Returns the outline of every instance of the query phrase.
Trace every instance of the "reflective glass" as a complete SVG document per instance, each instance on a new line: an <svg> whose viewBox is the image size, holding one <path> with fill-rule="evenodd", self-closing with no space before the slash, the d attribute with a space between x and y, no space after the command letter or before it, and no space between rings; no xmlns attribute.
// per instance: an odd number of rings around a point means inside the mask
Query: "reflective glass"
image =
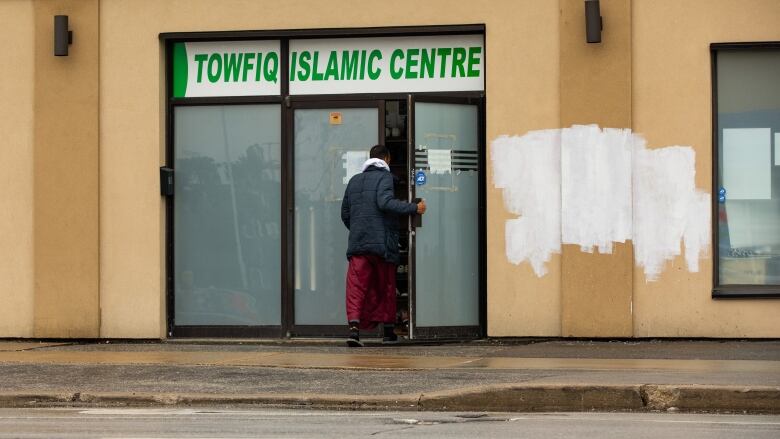
<svg viewBox="0 0 780 439"><path fill-rule="evenodd" d="M415 170L426 173L425 183L416 187L416 197L426 200L427 210L422 219L423 227L417 229L415 246L416 266L416 326L424 327L443 326L475 326L479 324L478 231L478 194L479 180L478 157L478 107L471 105L428 103L416 103L415 108Z"/></svg>
<svg viewBox="0 0 780 439"><path fill-rule="evenodd" d="M718 197L719 279L721 285L780 285L780 50L743 50L737 51L718 51L717 57L718 181L714 196Z"/></svg>
<svg viewBox="0 0 780 439"><path fill-rule="evenodd" d="M295 109L294 120L295 217L295 301L295 323L301 325L346 325L345 293L346 255L348 232L340 218L341 203L348 179L360 170L360 166L368 157L368 150L378 142L378 108L331 109Z"/></svg>
<svg viewBox="0 0 780 439"><path fill-rule="evenodd" d="M280 109L279 105L233 105L229 106L179 106L174 111L174 147L175 193L174 197L175 325L279 325L281 320L281 221Z"/></svg>

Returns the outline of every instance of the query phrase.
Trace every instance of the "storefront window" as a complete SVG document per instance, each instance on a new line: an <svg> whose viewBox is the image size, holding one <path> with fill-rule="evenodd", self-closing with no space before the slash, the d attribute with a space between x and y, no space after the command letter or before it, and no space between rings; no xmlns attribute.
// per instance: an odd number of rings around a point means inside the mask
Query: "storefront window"
<svg viewBox="0 0 780 439"><path fill-rule="evenodd" d="M717 181L713 196L717 205L718 285L780 286L780 49L744 50L716 50L717 133Z"/></svg>
<svg viewBox="0 0 780 439"><path fill-rule="evenodd" d="M396 268L396 328L398 335L412 338L475 337L484 332L484 211L480 209L484 190L484 112L485 54L484 25L368 30L356 38L354 29L318 31L263 31L162 34L167 54L166 169L161 169L161 188L166 198L166 276L169 337L341 336L345 333L346 315L344 297L348 232L341 220L342 196L351 177L361 172L372 145L385 144L393 151L390 166L394 179L396 199L408 200L418 194L431 202L425 228L403 216L398 223L400 265ZM410 178L422 172L422 181Z"/></svg>
<svg viewBox="0 0 780 439"><path fill-rule="evenodd" d="M175 320L177 325L219 325L242 326L279 325L281 320L281 222L280 105L216 105L212 106L181 106L175 108L174 161L176 171L175 192L175 282L176 287Z"/></svg>

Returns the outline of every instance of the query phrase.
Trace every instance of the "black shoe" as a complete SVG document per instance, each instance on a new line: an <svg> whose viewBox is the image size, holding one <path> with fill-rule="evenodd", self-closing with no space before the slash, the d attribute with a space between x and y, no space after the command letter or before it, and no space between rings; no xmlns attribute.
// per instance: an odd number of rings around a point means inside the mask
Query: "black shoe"
<svg viewBox="0 0 780 439"><path fill-rule="evenodd" d="M398 344L399 342L398 336L394 333L393 333L389 335L385 335L382 340L382 344L387 345Z"/></svg>
<svg viewBox="0 0 780 439"><path fill-rule="evenodd" d="M347 347L362 347L364 346L359 337L359 330L355 327L351 327L349 335L347 339Z"/></svg>

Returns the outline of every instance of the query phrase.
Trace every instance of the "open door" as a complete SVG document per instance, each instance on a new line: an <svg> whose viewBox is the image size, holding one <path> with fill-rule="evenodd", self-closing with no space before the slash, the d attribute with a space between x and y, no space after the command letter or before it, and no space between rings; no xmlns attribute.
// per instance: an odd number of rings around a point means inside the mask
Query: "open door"
<svg viewBox="0 0 780 439"><path fill-rule="evenodd" d="M477 338L483 336L485 316L484 303L484 181L483 108L481 99L428 97L410 97L409 102L410 125L409 130L409 169L412 183L410 198L420 198L426 200L427 212L422 218L422 225L410 224L411 319L410 336L415 339Z"/></svg>

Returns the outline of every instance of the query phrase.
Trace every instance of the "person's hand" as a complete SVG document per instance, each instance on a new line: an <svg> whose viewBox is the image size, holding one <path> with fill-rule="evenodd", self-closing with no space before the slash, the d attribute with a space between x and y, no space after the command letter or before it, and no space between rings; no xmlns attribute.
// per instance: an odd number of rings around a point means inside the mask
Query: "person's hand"
<svg viewBox="0 0 780 439"><path fill-rule="evenodd" d="M426 204L424 200L422 200L418 203L417 204L417 213L421 215L425 213L426 211Z"/></svg>

